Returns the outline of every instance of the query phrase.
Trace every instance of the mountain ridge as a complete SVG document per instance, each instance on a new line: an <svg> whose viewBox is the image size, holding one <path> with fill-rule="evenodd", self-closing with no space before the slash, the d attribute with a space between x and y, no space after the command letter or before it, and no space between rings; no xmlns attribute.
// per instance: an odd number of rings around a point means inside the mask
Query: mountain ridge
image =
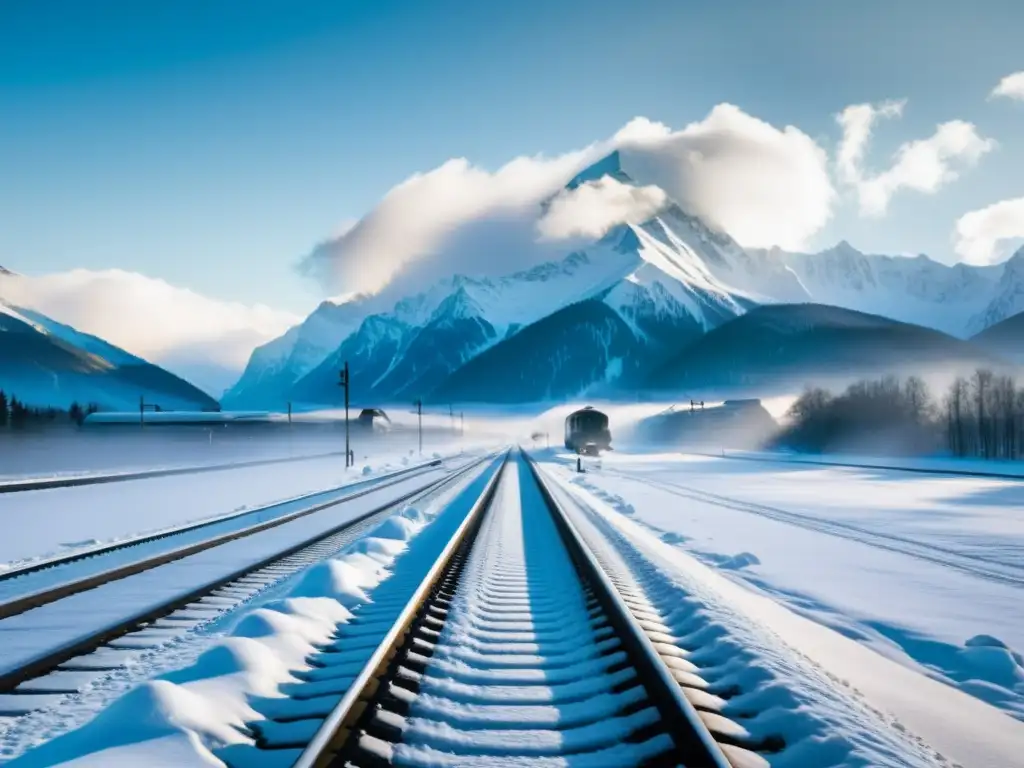
<svg viewBox="0 0 1024 768"><path fill-rule="evenodd" d="M312 395L337 397L333 367L343 346L359 352L361 364L378 375L364 391L367 398L378 400L430 395L431 385L447 392L455 387L442 384L479 355L495 362L518 334L573 305L598 300L615 312L632 338L630 355L662 356L761 304L817 303L888 317L895 321L934 329L966 339L978 324L997 321L1019 306L1024 310L1024 251L1004 264L985 267L941 264L925 256L908 257L864 254L845 241L817 254L740 247L732 238L669 200L655 215L643 222L621 224L563 257L500 277L476 277L458 274L438 281L420 293L385 301L384 296L366 297L329 309L325 302L302 324L257 351L239 382L225 396L226 405L281 408L285 401ZM648 182L629 168L629 158L616 150L575 175L563 187L568 191L609 177L629 186ZM415 342L433 324L465 321L461 333L445 337L456 351L450 355L423 355L425 341ZM308 324L326 313L349 314L348 323L326 324L319 345L310 345L304 358L295 361L295 352ZM607 318L605 311L594 308L579 312L581 338L591 339ZM360 323L374 314L388 331L378 345ZM264 386L251 372L262 355L272 358ZM563 370L554 364L563 351L551 348L548 369ZM400 383L391 372L396 370L412 378ZM616 343L627 343L614 321ZM284 353L266 354L278 344ZM550 205L550 198L539 205L541 213Z"/></svg>
<svg viewBox="0 0 1024 768"><path fill-rule="evenodd" d="M192 410L217 408L217 401L185 380L96 336L86 334L35 311L0 302L0 388L30 406L67 408L72 402L95 403L105 409L137 409L140 395L164 407Z"/></svg>

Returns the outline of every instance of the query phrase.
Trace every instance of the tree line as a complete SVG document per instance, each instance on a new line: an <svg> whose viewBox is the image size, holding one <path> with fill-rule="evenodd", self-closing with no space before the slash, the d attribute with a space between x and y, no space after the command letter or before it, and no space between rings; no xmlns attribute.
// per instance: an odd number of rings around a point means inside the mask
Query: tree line
<svg viewBox="0 0 1024 768"><path fill-rule="evenodd" d="M978 368L970 377L958 376L941 397L935 398L922 378L912 377L902 380L892 376L856 382L837 395L821 388L807 388L790 408L788 423L774 439L775 446L811 452L851 452L911 454L947 453L955 456L991 459L1018 459L1024 457L1024 391L1012 376Z"/></svg>
<svg viewBox="0 0 1024 768"><path fill-rule="evenodd" d="M0 428L21 428L37 425L55 424L63 420L68 420L80 426L87 416L99 410L99 406L93 403L85 405L73 402L67 410L50 407L36 407L30 406L13 394L9 395L0 389Z"/></svg>

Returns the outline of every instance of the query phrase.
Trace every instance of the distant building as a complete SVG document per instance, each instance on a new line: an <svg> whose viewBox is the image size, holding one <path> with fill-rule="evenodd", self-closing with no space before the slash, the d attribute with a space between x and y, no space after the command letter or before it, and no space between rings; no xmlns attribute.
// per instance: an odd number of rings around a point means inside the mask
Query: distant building
<svg viewBox="0 0 1024 768"><path fill-rule="evenodd" d="M639 422L636 432L637 436L643 442L670 447L755 449L760 447L777 431L778 425L758 399L726 400L722 405L708 407L674 406Z"/></svg>

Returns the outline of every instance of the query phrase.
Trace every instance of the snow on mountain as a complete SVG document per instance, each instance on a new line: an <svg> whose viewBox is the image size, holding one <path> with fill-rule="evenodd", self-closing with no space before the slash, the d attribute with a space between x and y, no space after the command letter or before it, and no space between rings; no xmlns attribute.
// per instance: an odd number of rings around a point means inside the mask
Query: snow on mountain
<svg viewBox="0 0 1024 768"><path fill-rule="evenodd" d="M289 389L304 375L318 366L336 349L339 343L357 328L373 305L372 297L357 296L339 305L325 300L300 324L289 329L284 335L257 348L253 353L240 379L224 396L223 403L230 408L264 407L282 409L289 398Z"/></svg>
<svg viewBox="0 0 1024 768"><path fill-rule="evenodd" d="M1024 256L996 266L944 265L924 256L910 257L863 254L846 242L816 254L786 252L779 249L744 249L728 236L673 204L657 218L666 225L668 238L680 240L675 246L688 250L729 293L740 294L757 303L815 302L876 314L932 328L964 338L1024 308ZM640 185L658 183L656 178L644 178L642 174L650 168L631 169L629 154L616 152L582 172L570 184L580 184L607 174L624 183Z"/></svg>
<svg viewBox="0 0 1024 768"><path fill-rule="evenodd" d="M971 318L968 324L968 331L976 334L1024 311L1024 247L1022 247L1005 263L994 268L1001 271L993 296L983 309Z"/></svg>
<svg viewBox="0 0 1024 768"><path fill-rule="evenodd" d="M719 283L700 258L667 221L658 218L642 226L620 225L584 250L574 251L563 259L498 278L475 278L459 275L443 280L421 293L399 301L391 312L376 318L377 327L389 329L384 343L375 343L363 327L340 345L350 355L358 350L360 367L376 377L362 389L365 395L379 400L426 397L459 368L496 345L500 349L487 357L494 361L521 331L568 307L591 300L603 302L633 335L633 345L653 355L693 338L742 312L754 302ZM298 402L333 402L337 397L336 382L341 356L330 355L330 363L320 366L298 380L291 397ZM544 392L562 391L566 386L578 388L579 366L544 365L552 380L536 383ZM585 316L607 327L606 312L596 310ZM365 357L371 348L391 361ZM558 338L571 339L571 332L559 327ZM617 327L614 333L619 346L625 344ZM556 381L558 375L570 376L571 383ZM579 327L580 334L597 332ZM552 347L550 356L563 354Z"/></svg>
<svg viewBox="0 0 1024 768"><path fill-rule="evenodd" d="M636 266L635 256L606 247L598 259L585 252L573 252L564 259L498 278L475 278L459 275L440 281L425 291L397 302L390 312L371 315L325 362L298 380L292 398L299 402L334 402L338 369L344 360L343 353L355 357L363 374L352 391L366 397L391 399L424 396L439 384L447 375L485 349L564 306L607 290ZM353 368L353 383L358 379Z"/></svg>

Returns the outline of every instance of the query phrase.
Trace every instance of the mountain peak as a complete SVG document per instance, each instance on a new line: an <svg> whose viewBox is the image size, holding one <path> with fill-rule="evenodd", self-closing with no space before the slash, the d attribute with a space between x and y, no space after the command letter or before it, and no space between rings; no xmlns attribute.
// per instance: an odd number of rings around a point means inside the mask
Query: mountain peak
<svg viewBox="0 0 1024 768"><path fill-rule="evenodd" d="M483 310L478 301L470 295L464 282L439 305L432 315L429 322L434 323L445 321L449 322L456 320L480 316L484 314Z"/></svg>
<svg viewBox="0 0 1024 768"><path fill-rule="evenodd" d="M826 253L833 253L838 255L857 256L863 256L862 252L861 252L845 239L839 241L836 245L826 251Z"/></svg>
<svg viewBox="0 0 1024 768"><path fill-rule="evenodd" d="M589 166L574 177L565 187L570 190L574 189L585 183L599 180L605 176L609 176L623 183L632 183L632 179L622 168L620 151L616 150Z"/></svg>

